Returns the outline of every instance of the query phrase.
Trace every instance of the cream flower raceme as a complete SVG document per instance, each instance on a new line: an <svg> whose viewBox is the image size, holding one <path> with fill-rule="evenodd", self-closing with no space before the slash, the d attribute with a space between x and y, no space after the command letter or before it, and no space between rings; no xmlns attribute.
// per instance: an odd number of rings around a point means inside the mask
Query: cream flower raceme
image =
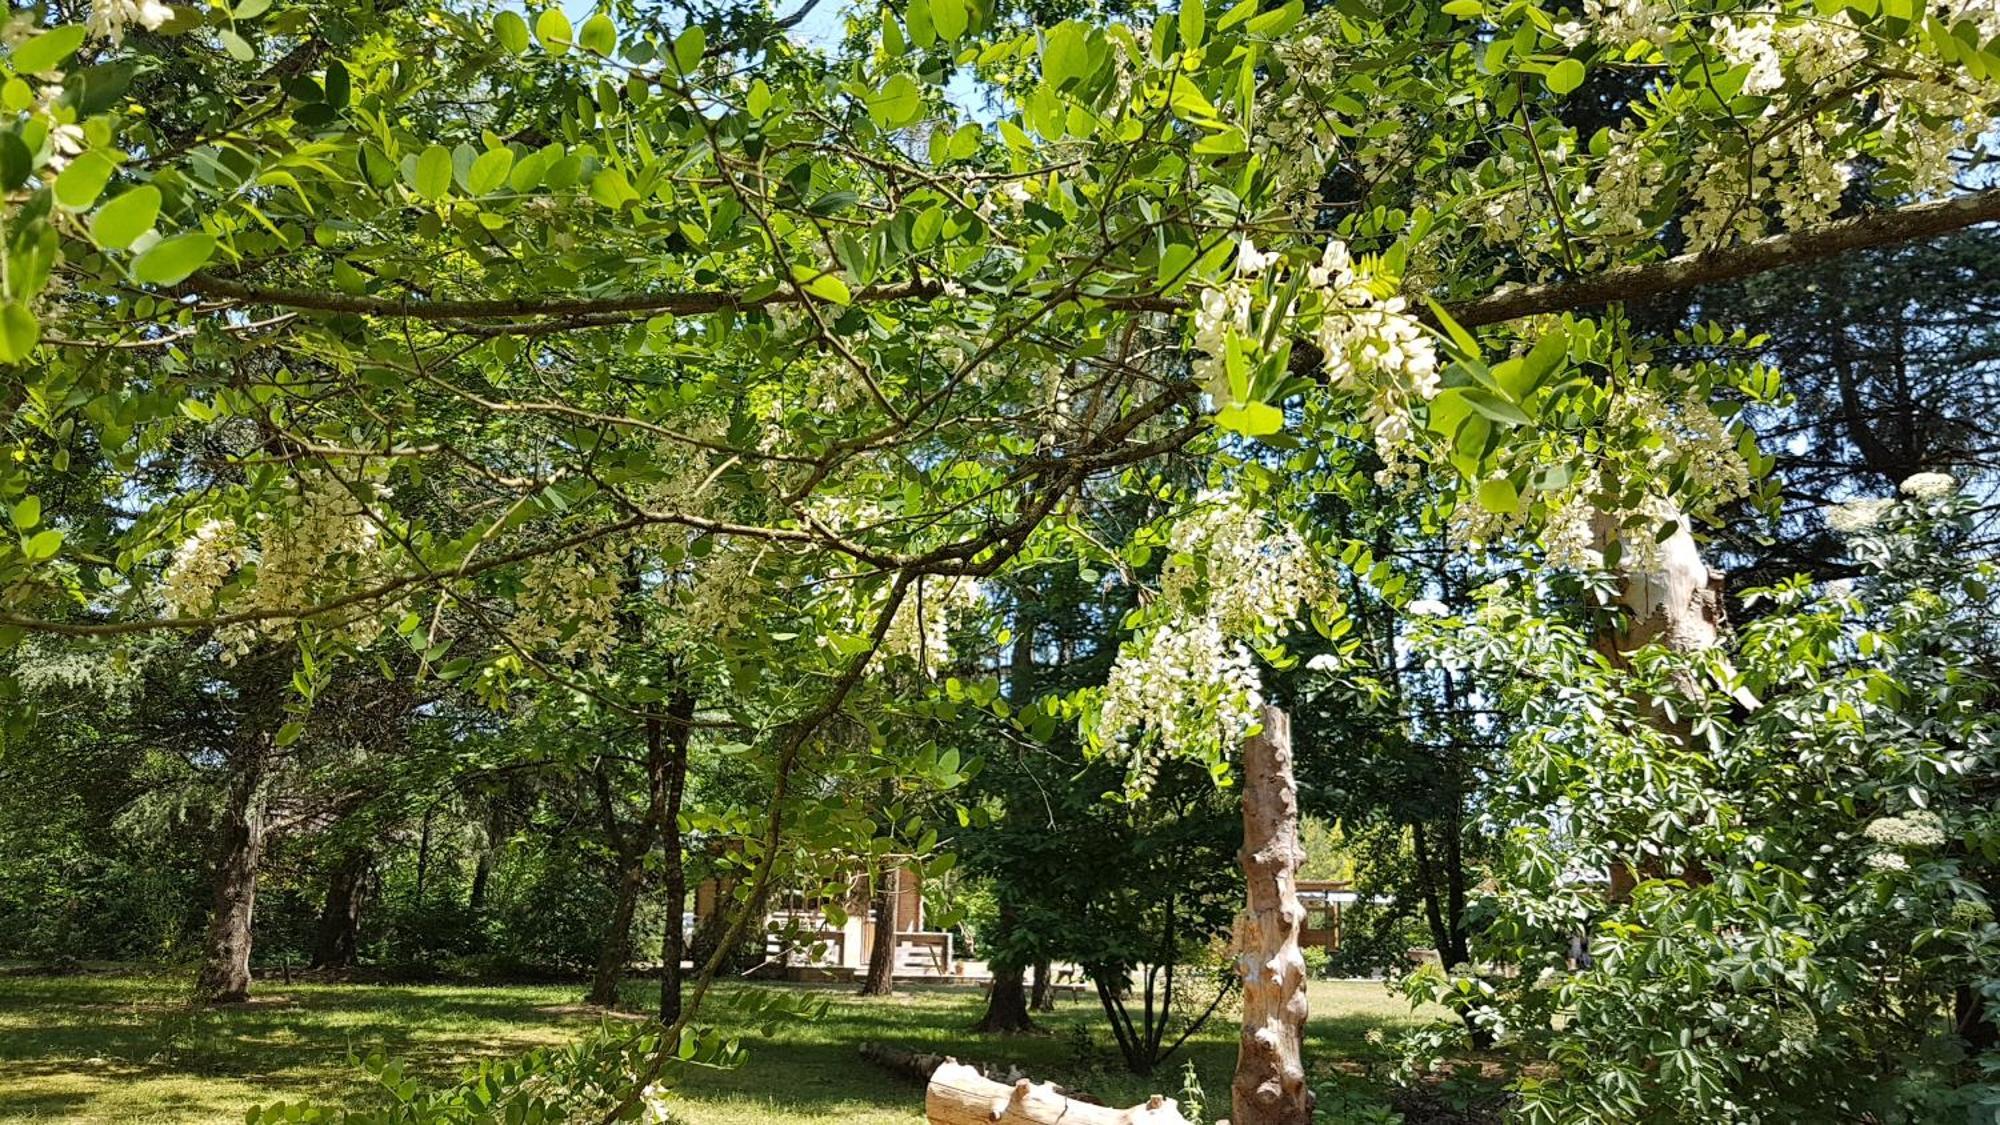
<svg viewBox="0 0 2000 1125"><path fill-rule="evenodd" d="M1958 490L1958 481L1950 474L1938 472L1923 472L1912 475L1900 483L1899 490L1905 495L1920 500L1932 501L1947 498Z"/></svg>
<svg viewBox="0 0 2000 1125"><path fill-rule="evenodd" d="M91 36L104 39L114 45L121 43L127 28L134 25L150 30L156 30L173 18L173 9L161 0L93 0L86 25Z"/></svg>

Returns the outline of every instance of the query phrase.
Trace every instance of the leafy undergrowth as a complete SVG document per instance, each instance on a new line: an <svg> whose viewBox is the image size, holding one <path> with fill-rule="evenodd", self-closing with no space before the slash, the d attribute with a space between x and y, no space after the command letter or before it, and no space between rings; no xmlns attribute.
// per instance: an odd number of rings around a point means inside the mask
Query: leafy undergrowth
<svg viewBox="0 0 2000 1125"><path fill-rule="evenodd" d="M0 976L0 1121L234 1123L252 1105L279 1100L371 1097L368 1078L348 1058L382 1048L420 1079L447 1080L474 1061L575 1040L606 1018L578 1004L578 985L533 986L263 984L259 1000L226 1010L189 1011L183 976L93 973L60 977ZM698 1074L678 1096L686 1118L707 1125L770 1125L833 1120L862 1124L921 1121L920 1086L861 1062L856 1047L866 1040L1020 1066L1025 1072L1088 1091L1109 1104L1132 1104L1154 1090L1178 1096L1185 1082L1179 1058L1148 1079L1123 1073L1094 1002L1072 999L1041 1020L1045 1034L987 1038L966 1031L983 1005L977 988L914 988L887 1000L861 1000L836 991L825 1019L781 1022L770 1037L744 1027L751 1060L740 1071ZM1314 982L1309 1050L1335 1097L1359 1105L1385 1105L1385 1094L1366 1077L1382 1050L1367 1041L1370 1029L1394 1031L1418 1018L1377 983ZM1225 1114L1236 1029L1221 1020L1195 1039L1188 1054L1214 1118ZM653 999L645 981L628 987L629 1003L642 1011ZM1336 1076L1332 1059L1359 1073Z"/></svg>

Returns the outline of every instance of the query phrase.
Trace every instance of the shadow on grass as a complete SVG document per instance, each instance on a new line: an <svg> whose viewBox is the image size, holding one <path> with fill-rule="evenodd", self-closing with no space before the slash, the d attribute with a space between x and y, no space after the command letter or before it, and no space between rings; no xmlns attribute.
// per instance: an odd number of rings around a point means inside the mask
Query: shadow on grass
<svg viewBox="0 0 2000 1125"><path fill-rule="evenodd" d="M475 1062L576 1040L605 1021L601 1014L577 1007L578 986L264 984L257 1004L213 1009L190 1009L183 976L0 978L0 1119L123 1120L118 1105L145 1105L147 1122L237 1121L248 1104L305 1099L374 1102L370 1081L348 1058L378 1049L404 1060L412 1077L447 1082ZM969 1030L983 1011L983 993L967 986L918 986L886 999L861 999L842 988L730 984L721 987L704 1021L741 1035L751 1057L740 1071L692 1073L679 1093L696 1121L774 1123L781 1120L914 1119L921 1115L921 1084L863 1062L857 1047L871 1041L1005 1065L1091 1093L1110 1104L1133 1104L1151 1092L1180 1095L1183 1063L1178 1057L1147 1078L1124 1073L1097 1006L1085 998L1037 1018L1044 1035L987 1036ZM1308 1029L1312 1054L1322 1059L1365 1053L1365 1032L1397 1020L1378 985L1372 994L1337 995ZM779 1020L766 1036L728 1004L734 994L773 986L824 993L831 1004L822 1020ZM1221 1015L1184 1052L1211 1098L1225 1100L1237 1039L1233 1020ZM622 996L627 1008L644 1013L657 1005L657 985L635 980Z"/></svg>

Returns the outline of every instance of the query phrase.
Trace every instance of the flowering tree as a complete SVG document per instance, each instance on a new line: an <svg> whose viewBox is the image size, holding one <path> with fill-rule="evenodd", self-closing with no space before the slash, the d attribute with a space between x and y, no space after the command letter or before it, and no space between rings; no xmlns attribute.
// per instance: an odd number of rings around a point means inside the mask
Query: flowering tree
<svg viewBox="0 0 2000 1125"><path fill-rule="evenodd" d="M1990 131L1996 16L1971 4L1584 5L1581 11L1464 0L1335 9L1187 2L1162 19L1023 25L966 0L921 0L854 17L850 48L829 57L793 46L769 12L726 9L693 23L640 4L590 15L422 1L380 9L254 0L210 9L100 0L85 13L10 23L0 185L5 194L1 496L20 535L0 547L0 640L40 631L105 643L149 629L193 630L233 655L286 645L318 661L395 645L497 706L529 679L560 683L666 722L667 711L605 670L621 592L650 595L769 776L773 800L747 851L762 886L801 819L800 767L851 764L822 728L882 694L881 667L933 671L946 616L981 606L975 581L1054 557L1172 558L1090 728L1131 762L1135 794L1157 754L1194 756L1226 776L1229 751L1260 728L1256 654L1278 662L1294 620L1340 629L1324 577L1348 545L1315 539L1285 458L1359 433L1380 450L1383 484L1434 469L1465 489L1469 539L1543 526L1552 548L1642 575L1710 504L1754 489L1758 458L1708 396L1767 382L1757 367L1659 368L1610 303L2000 217L2000 192L1955 192L1956 168ZM1159 490L1178 515L1107 543L1096 510L1109 487ZM1585 135L1562 110L1600 75L1641 77L1613 126ZM1205 460L1208 492L1188 496L1150 476L1149 463L1181 451ZM1237 1103L1239 1125L1305 1114L1300 1083L1253 1080L1284 1098ZM1836 220L1853 167L1866 162L1879 198ZM994 96L998 110L975 115L946 94L961 75Z"/></svg>

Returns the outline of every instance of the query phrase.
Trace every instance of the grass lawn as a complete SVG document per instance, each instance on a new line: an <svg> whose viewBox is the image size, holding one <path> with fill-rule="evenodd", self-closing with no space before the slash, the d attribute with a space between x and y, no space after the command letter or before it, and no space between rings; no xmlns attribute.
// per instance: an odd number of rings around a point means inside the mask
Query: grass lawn
<svg viewBox="0 0 2000 1125"><path fill-rule="evenodd" d="M368 1095L365 1076L347 1064L348 1051L382 1047L423 1077L450 1078L470 1061L563 1042L596 1025L602 1017L576 1005L581 986L400 986L261 983L262 998L237 1009L191 1013L177 1003L186 986L179 976L89 975L56 978L0 976L0 1122L240 1123L244 1109L259 1102ZM746 1030L751 1059L739 1072L698 1074L680 1093L685 1117L699 1125L770 1125L833 1120L869 1125L921 1121L921 1088L859 1060L857 1045L867 1039L1021 1066L1037 1078L1066 1082L1113 1104L1131 1104L1151 1089L1179 1093L1180 1059L1149 1081L1123 1074L1095 998L1064 1001L1060 1011L1043 1019L1048 1035L985 1038L965 1031L983 1008L979 989L915 987L892 999L865 1001L839 992L824 1020L783 1024L770 1039ZM1314 982L1308 1059L1317 1067L1378 1054L1362 1039L1369 1028L1402 1026L1417 1018L1377 982ZM1235 1047L1235 1024L1220 1015L1189 1051L1215 1110L1224 1107ZM635 1007L651 999L642 981L630 987ZM1088 1029L1096 1060L1080 1049L1078 1028Z"/></svg>

